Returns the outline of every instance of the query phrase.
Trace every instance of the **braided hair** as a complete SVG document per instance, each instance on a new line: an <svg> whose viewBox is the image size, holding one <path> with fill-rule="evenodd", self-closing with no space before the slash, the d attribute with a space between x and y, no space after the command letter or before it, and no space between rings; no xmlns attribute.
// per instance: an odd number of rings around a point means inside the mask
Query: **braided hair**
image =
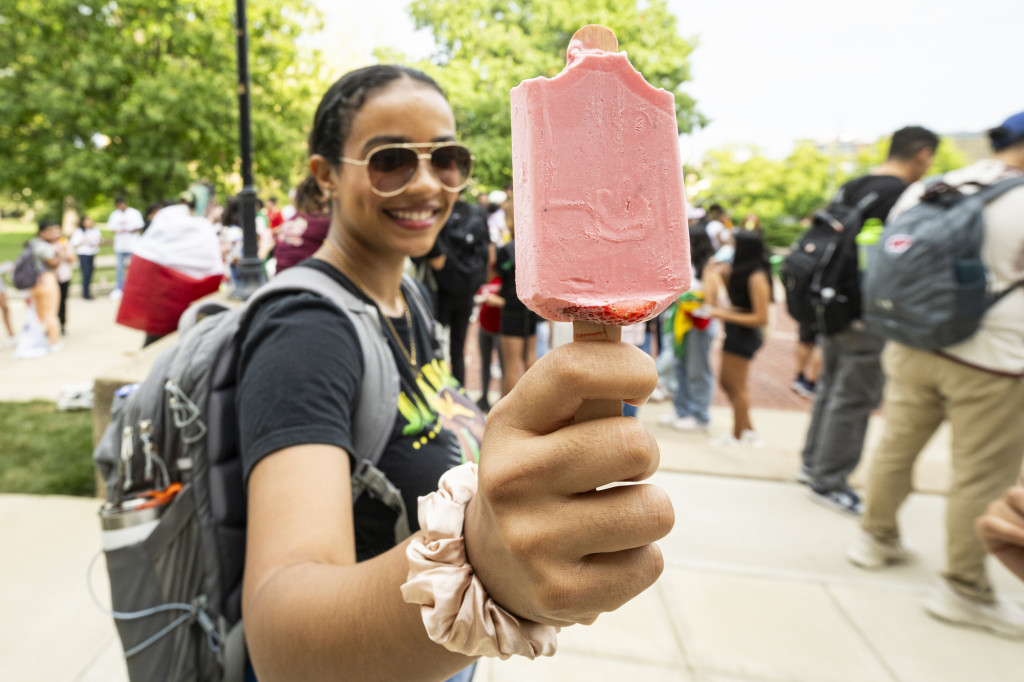
<svg viewBox="0 0 1024 682"><path fill-rule="evenodd" d="M351 130L352 122L370 94L398 79L407 78L428 85L444 96L443 90L431 77L416 69L398 65L373 65L348 72L333 84L324 95L317 109L312 130L309 136L309 154L322 156L334 167L340 166L343 147Z"/></svg>

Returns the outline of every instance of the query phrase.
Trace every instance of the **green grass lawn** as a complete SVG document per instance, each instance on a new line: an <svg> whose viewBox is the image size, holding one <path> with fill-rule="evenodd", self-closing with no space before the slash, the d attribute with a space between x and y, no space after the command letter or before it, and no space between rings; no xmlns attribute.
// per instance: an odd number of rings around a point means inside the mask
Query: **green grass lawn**
<svg viewBox="0 0 1024 682"><path fill-rule="evenodd" d="M46 401L0 402L0 470L0 493L51 494L86 496L95 496L95 476L92 458L92 412L87 410L70 412L58 411L54 403Z"/></svg>

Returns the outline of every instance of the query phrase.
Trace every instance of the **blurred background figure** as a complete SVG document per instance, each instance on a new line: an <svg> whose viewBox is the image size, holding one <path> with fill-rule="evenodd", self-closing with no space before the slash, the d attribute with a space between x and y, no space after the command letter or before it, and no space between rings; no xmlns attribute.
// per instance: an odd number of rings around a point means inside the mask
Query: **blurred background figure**
<svg viewBox="0 0 1024 682"><path fill-rule="evenodd" d="M69 244L74 248L80 268L81 274L82 298L86 300L92 300L91 288L94 271L95 256L99 253L102 237L102 233L89 216L85 215L81 219L79 225L72 233Z"/></svg>
<svg viewBox="0 0 1024 682"><path fill-rule="evenodd" d="M295 187L295 212L290 218L281 222L276 231L276 245L274 246L275 272L280 272L293 266L311 256L322 244L327 234L330 222L328 203L314 177L309 175Z"/></svg>
<svg viewBox="0 0 1024 682"><path fill-rule="evenodd" d="M116 281L115 288L110 295L110 299L119 300L122 295L127 270L129 266L132 253L145 226L146 222L142 215L137 209L130 207L124 198L118 197L115 201L115 209L108 218L107 229L114 232L114 249L116 260Z"/></svg>
<svg viewBox="0 0 1024 682"><path fill-rule="evenodd" d="M59 293L58 318L61 336L66 334L68 301L68 295L76 258L75 251L63 234L54 245L59 261L55 273L58 281Z"/></svg>

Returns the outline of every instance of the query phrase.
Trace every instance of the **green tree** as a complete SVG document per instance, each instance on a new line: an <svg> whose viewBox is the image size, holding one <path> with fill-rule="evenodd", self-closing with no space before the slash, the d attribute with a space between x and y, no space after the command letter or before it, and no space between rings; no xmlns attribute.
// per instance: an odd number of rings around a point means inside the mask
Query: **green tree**
<svg viewBox="0 0 1024 682"><path fill-rule="evenodd" d="M46 209L55 210L64 196L74 196L86 207L123 193L140 203L175 195L193 179L209 179L222 189L236 190L239 161L234 3L227 0L8 0L0 8L0 82L4 95L0 100L0 187L13 201L42 201ZM248 0L255 175L258 186L265 188L291 182L300 167L303 142L320 71L316 56L295 46L298 35L319 25L322 21L309 0Z"/></svg>
<svg viewBox="0 0 1024 682"><path fill-rule="evenodd" d="M511 181L510 116L509 90L525 79L539 76L554 77L565 65L565 52L571 36L581 26L592 23L605 24L617 34L620 48L627 51L631 61L650 83L674 94L680 130L687 133L707 122L696 110L694 100L680 89L689 78L689 55L695 43L679 36L675 17L668 11L665 0L597 0L585 3L563 0L414 0L409 8L417 28L429 28L435 38L437 52L419 66L436 78L448 93L454 107L461 138L472 148L476 157L476 178L487 188L501 187ZM393 52L377 56L397 57Z"/></svg>
<svg viewBox="0 0 1024 682"><path fill-rule="evenodd" d="M787 246L799 230L799 221L827 202L830 195L838 185L850 176L842 169L850 164L848 159L837 158L809 143L797 144L785 160L775 160L764 157L756 146L730 146L709 151L700 170L707 187L697 199L700 204L720 203L738 224L749 212L757 215L764 229L767 243L774 246Z"/></svg>

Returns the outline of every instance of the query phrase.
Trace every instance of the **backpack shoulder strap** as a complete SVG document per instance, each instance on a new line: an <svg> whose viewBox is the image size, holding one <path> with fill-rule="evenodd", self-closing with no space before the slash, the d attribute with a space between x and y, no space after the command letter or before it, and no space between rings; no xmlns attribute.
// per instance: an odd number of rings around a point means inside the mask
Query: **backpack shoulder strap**
<svg viewBox="0 0 1024 682"><path fill-rule="evenodd" d="M1020 175L1001 180L985 187L973 195L984 203L990 202L1008 191L1020 186L1024 185L1024 175Z"/></svg>
<svg viewBox="0 0 1024 682"><path fill-rule="evenodd" d="M391 435L395 418L393 410L380 409L381 405L397 405L400 387L398 370L385 336L376 306L366 302L328 275L309 267L294 267L286 270L255 292L246 303L247 312L256 309L256 303L272 294L287 291L307 291L320 295L334 303L353 323L363 357L364 370L359 399L353 419L353 442L357 463L352 475L352 496L353 504L365 491L396 511L395 537L396 543L411 535L404 501L400 493L377 466ZM419 293L413 281L412 289Z"/></svg>

